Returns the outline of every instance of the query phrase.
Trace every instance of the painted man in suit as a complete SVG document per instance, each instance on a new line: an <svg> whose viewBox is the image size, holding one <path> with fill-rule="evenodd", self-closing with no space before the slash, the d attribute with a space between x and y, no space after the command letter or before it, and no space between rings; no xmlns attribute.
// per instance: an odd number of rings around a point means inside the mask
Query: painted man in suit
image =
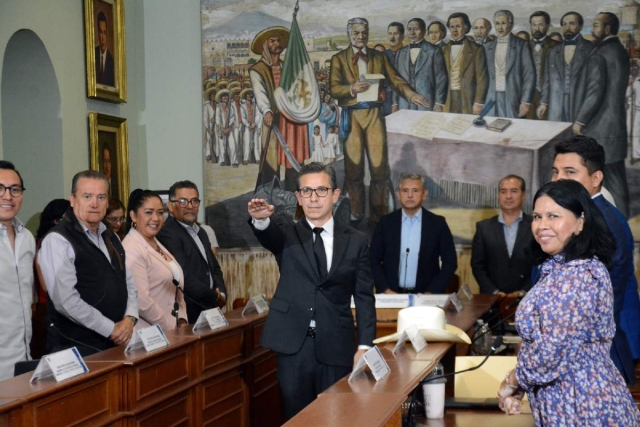
<svg viewBox="0 0 640 427"><path fill-rule="evenodd" d="M260 243L275 255L280 271L280 279L271 303L268 317L261 338L261 345L278 353L278 379L282 392L286 418L292 417L315 399L317 395L349 373L366 350L370 347L375 336L376 324L375 301L373 295L373 281L368 258L367 236L333 219L332 209L340 194L334 169L319 163L312 163L302 167L299 174L299 188L295 195L306 216L295 224L283 217L270 218L275 208L262 199L252 199L248 204L251 226ZM352 295L356 306L357 334L358 350L355 345L354 320L350 308Z"/></svg>
<svg viewBox="0 0 640 427"><path fill-rule="evenodd" d="M482 45L496 38L492 35L490 34L492 27L491 23L488 19L484 18L478 18L473 21L473 36L477 44Z"/></svg>
<svg viewBox="0 0 640 427"><path fill-rule="evenodd" d="M202 311L217 307L223 307L226 303L226 291L222 271L211 249L211 244L205 231L199 227L196 221L200 204L199 193L196 185L190 181L180 181L175 183L170 187L168 209L170 214L157 238L169 251L181 267L184 273L184 293L189 324L195 324Z"/></svg>
<svg viewBox="0 0 640 427"><path fill-rule="evenodd" d="M446 26L442 22L438 21L434 21L429 24L427 29L427 33L429 42L433 45L440 48L444 47L444 40L446 36L447 32Z"/></svg>
<svg viewBox="0 0 640 427"><path fill-rule="evenodd" d="M526 117L531 107L536 80L535 75L535 67L528 42L514 36L511 32L514 25L514 16L509 10L499 10L494 15L494 25L498 38L483 45L485 51L490 79L490 83L487 100L495 100L495 105L488 115L511 118Z"/></svg>
<svg viewBox="0 0 640 427"><path fill-rule="evenodd" d="M422 203L428 195L428 190L424 188L425 177L415 174L406 174L401 177L397 192L402 208L383 217L373 233L370 249L371 264L377 293L443 293L451 281L457 268L457 257L452 235L444 217L436 215L423 208Z"/></svg>
<svg viewBox="0 0 640 427"><path fill-rule="evenodd" d="M97 17L98 27L98 35L99 45L95 47L96 75L96 83L109 86L115 86L114 61L113 57L107 46L107 19L105 13L100 11Z"/></svg>
<svg viewBox="0 0 640 427"><path fill-rule="evenodd" d="M552 172L552 180L571 179L580 182L591 195L594 202L601 211L616 242L616 251L609 269L614 298L614 317L616 325L616 331L610 351L612 359L628 384L635 384L635 368L633 359L640 360L640 301L638 295L638 286L634 273L633 254L634 246L633 237L627 221L617 209L603 197L601 192L606 166L605 149L592 138L584 136L575 136L570 139L559 143L555 147L555 155Z"/></svg>
<svg viewBox="0 0 640 427"><path fill-rule="evenodd" d="M498 294L502 296L515 296L522 291L528 291L531 287L531 272L533 265L528 250L532 240L531 223L533 218L523 212L522 206L526 197L526 185L524 179L516 175L508 175L499 182L498 200L500 205L500 214L477 223L472 245L471 263L473 274L480 287L481 294Z"/></svg>
<svg viewBox="0 0 640 427"><path fill-rule="evenodd" d="M423 19L413 18L407 23L407 34L411 45L403 47L397 54L395 66L399 73L419 94L423 95L432 108L413 104L406 100L400 99L397 93L395 99L399 109L443 111L446 101L448 85L448 78L445 68L444 58L441 49L428 42L424 39L426 32L426 25Z"/></svg>
<svg viewBox="0 0 640 427"><path fill-rule="evenodd" d="M468 39L465 35L471 30L471 24L467 15L463 13L455 13L450 15L447 22L452 40L443 47L443 53L449 79L449 90L444 111L447 112L479 115L483 108L487 92L489 80L484 51L481 46Z"/></svg>
<svg viewBox="0 0 640 427"><path fill-rule="evenodd" d="M580 34L584 23L582 16L576 12L566 12L561 19L561 23L563 30L564 42L549 49L545 60L544 75L542 79L541 105L537 108L537 117L542 120L546 114L549 121L574 122L580 100L583 95L583 88L581 76L585 69L588 57L593 48L593 43L583 38Z"/></svg>
<svg viewBox="0 0 640 427"><path fill-rule="evenodd" d="M429 102L412 88L397 72L385 55L367 47L368 35L368 21L363 18L354 18L348 21L347 30L351 43L346 49L334 55L331 60L330 73L330 95L337 100L342 110L340 121L340 139L344 141L345 185L344 189L351 201L353 218L358 220L364 217L364 157L367 152L371 179L369 191L370 217L376 223L382 215L387 213L393 204L392 185L390 181L390 168L388 159L385 122L381 110L382 100L380 96L374 102L358 102L357 95L368 90L372 84L366 81L360 81L360 75L371 73L384 75L387 82L405 99L414 104L429 108Z"/></svg>
<svg viewBox="0 0 640 427"><path fill-rule="evenodd" d="M625 97L629 71L629 55L617 36L620 24L617 15L605 11L595 17L592 26L592 34L597 42L589 57L583 77L585 81L584 98L574 121L573 132L578 135L583 134L593 138L604 147L607 162L604 168L604 185L613 195L616 205L626 218L630 216L629 203L629 192L624 161L627 155L627 139Z"/></svg>
<svg viewBox="0 0 640 427"><path fill-rule="evenodd" d="M549 49L559 44L558 42L548 37L547 34L550 24L550 17L548 13L543 11L536 11L530 17L530 28L532 37L530 44L536 71L536 86L533 99L533 107L528 112L527 119L536 119L536 113L540 106L541 93L544 81L546 56Z"/></svg>
<svg viewBox="0 0 640 427"><path fill-rule="evenodd" d="M405 32L405 28L403 24L399 22L391 22L388 27L388 36L389 48L384 52L388 59L390 64L395 64L395 60L397 53L403 46ZM385 88L385 99L383 105L383 114L386 116L392 113L393 96L394 91L391 85L383 81Z"/></svg>

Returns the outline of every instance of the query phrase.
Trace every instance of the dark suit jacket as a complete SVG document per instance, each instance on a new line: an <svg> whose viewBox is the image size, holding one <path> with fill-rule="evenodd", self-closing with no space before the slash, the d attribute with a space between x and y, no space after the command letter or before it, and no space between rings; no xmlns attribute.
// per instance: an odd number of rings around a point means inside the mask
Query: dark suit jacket
<svg viewBox="0 0 640 427"><path fill-rule="evenodd" d="M430 103L430 108L427 110L433 110L435 103L444 105L446 103L448 90L448 76L445 70L445 65L442 50L439 46L435 46L424 40L421 43L420 52L412 72L411 68L410 45L405 46L397 52L395 60L395 67L398 71L399 75L405 80L414 88L416 92L424 96ZM421 106L417 106L409 102L408 98L402 99L396 94L394 98L394 103L397 103L400 109L415 109L424 111L428 109Z"/></svg>
<svg viewBox="0 0 640 427"><path fill-rule="evenodd" d="M184 289L188 320L190 324L195 323L203 309L200 305L208 309L216 307L218 300L218 296L215 290L217 288L223 293L227 294L221 269L211 249L211 245L205 231L200 229L198 235L204 247L208 259L204 259L198 247L188 232L171 214L167 219L157 238L169 251L182 268L184 276ZM210 276L213 276L213 288L210 288Z"/></svg>
<svg viewBox="0 0 640 427"><path fill-rule="evenodd" d="M96 83L111 86L115 86L114 60L111 53L107 48L105 59L105 63L104 72L102 76L100 70L101 65L100 62L100 46L95 47L96 74Z"/></svg>
<svg viewBox="0 0 640 427"><path fill-rule="evenodd" d="M351 44L347 48L337 53L331 58L330 79L330 93L333 98L337 99L340 107L349 106L357 105L357 96L352 96L350 90L351 85L359 80L358 67L352 63L353 51ZM373 74L383 74L386 78L385 83L393 88L404 98L408 100L416 93L410 86L398 73L384 53L379 52L372 48L367 47L367 54L369 59L368 66L368 73Z"/></svg>
<svg viewBox="0 0 640 427"><path fill-rule="evenodd" d="M565 76L566 63L564 56L564 42L548 50L545 62L544 77L542 83L541 104L547 104L547 119L551 121L562 121L563 115ZM593 48L593 43L579 36L573 59L571 63L571 86L569 99L570 103L570 109L568 116L572 122L580 106L577 102L582 95L581 76L585 69L585 65L589 55Z"/></svg>
<svg viewBox="0 0 640 427"><path fill-rule="evenodd" d="M617 209L601 195L592 199L603 215L616 242L616 252L612 263L608 266L614 295L614 317L616 325L616 330L611 349L611 358L624 377L626 382L631 384L635 384L635 368L631 351L626 334L620 323L621 313L625 304L625 295L629 284L635 288L635 296L637 300L637 285L634 274L633 257L633 238L627 221ZM638 323L630 335L638 340ZM636 319L640 314L635 312Z"/></svg>
<svg viewBox="0 0 640 427"><path fill-rule="evenodd" d="M461 114L472 114L473 103L484 104L488 89L489 79L484 51L482 47L469 39L465 38L461 54L463 55L461 67L460 81L461 89L460 89L463 102ZM442 48L448 75L450 76L452 67L451 58L451 44L449 43ZM450 95L448 95L444 111L449 113L450 109ZM450 80L449 82L449 94L450 92Z"/></svg>
<svg viewBox="0 0 640 427"><path fill-rule="evenodd" d="M479 285L481 293L491 294L497 291L508 293L520 290L528 291L531 287L531 273L533 265L529 251L533 237L531 230L532 216L523 213L523 218L519 225L515 243L511 257L509 257L504 233L503 224L498 221L498 215L476 223L476 232L473 239L471 262L473 274Z"/></svg>
<svg viewBox="0 0 640 427"><path fill-rule="evenodd" d="M274 254L279 266L280 278L260 340L262 345L279 353L290 355L298 352L304 342L312 317L316 322L315 348L317 360L326 365L341 366L352 366L355 350L354 321L350 307L352 295L355 300L358 344L371 346L376 332L375 300L373 294L373 282L370 269L366 235L338 222L334 223L334 249L331 267L327 277L320 279L313 250L313 233L305 219L295 223L282 217L272 218L267 229L262 231L252 228L260 243Z"/></svg>
<svg viewBox="0 0 640 427"><path fill-rule="evenodd" d="M529 45L527 41L520 39L511 34L509 40L509 44L506 61L506 89L505 94L508 113L508 117L517 118L519 114L519 108L521 103L532 103L536 83L535 72L535 67ZM494 39L484 44L487 66L490 78L490 83L486 101L495 100L495 53L498 40ZM495 107L487 114L490 116L495 116Z"/></svg>
<svg viewBox="0 0 640 427"><path fill-rule="evenodd" d="M627 139L625 97L629 73L629 55L617 37L613 37L602 42L595 47L588 58L586 71L582 76L585 81L584 98L580 105L575 121L584 124L583 134L597 140L599 144L603 146L607 163L614 163L625 159L627 155Z"/></svg>
<svg viewBox="0 0 640 427"><path fill-rule="evenodd" d="M452 235L444 217L435 215L422 207L422 223L420 248L418 268L416 278L416 292L443 293L451 281L457 268L457 256ZM377 226L372 238L370 250L371 264L377 293L381 293L388 289L399 293L399 270L401 254L401 232L402 208L382 217ZM439 266L442 259L442 267Z"/></svg>

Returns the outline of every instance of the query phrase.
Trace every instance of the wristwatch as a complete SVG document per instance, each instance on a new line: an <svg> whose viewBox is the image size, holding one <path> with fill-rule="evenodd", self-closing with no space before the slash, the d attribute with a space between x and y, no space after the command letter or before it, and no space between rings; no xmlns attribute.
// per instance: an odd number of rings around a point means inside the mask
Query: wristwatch
<svg viewBox="0 0 640 427"><path fill-rule="evenodd" d="M133 323L133 326L137 326L136 325L138 321L138 318L135 317L130 315L126 315L128 316L124 316L130 319Z"/></svg>

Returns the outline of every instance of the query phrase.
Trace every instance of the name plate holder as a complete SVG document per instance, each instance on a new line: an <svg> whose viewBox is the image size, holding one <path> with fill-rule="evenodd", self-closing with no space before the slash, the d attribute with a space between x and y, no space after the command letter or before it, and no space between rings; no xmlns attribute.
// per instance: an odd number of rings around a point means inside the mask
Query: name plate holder
<svg viewBox="0 0 640 427"><path fill-rule="evenodd" d="M148 352L169 346L169 342L160 325L154 325L137 331L133 335L129 343L125 349L125 352L142 347Z"/></svg>
<svg viewBox="0 0 640 427"><path fill-rule="evenodd" d="M375 346L370 349L361 357L348 379L349 382L358 375L363 372L365 367L368 365L376 381L376 382L387 376L391 371L389 366L383 357L378 347Z"/></svg>
<svg viewBox="0 0 640 427"><path fill-rule="evenodd" d="M269 306L264 296L265 295L256 295L258 296L251 297L241 313L243 316L250 313L255 312L259 314L269 311Z"/></svg>
<svg viewBox="0 0 640 427"><path fill-rule="evenodd" d="M468 301L472 301L473 299L473 293L472 293L468 284L463 284L457 294L459 297L464 296Z"/></svg>
<svg viewBox="0 0 640 427"><path fill-rule="evenodd" d="M89 371L82 357L79 353L76 347L71 348L47 355L42 357L35 370L30 380L30 383L53 376L56 382L59 382L85 373Z"/></svg>
<svg viewBox="0 0 640 427"><path fill-rule="evenodd" d="M451 293L450 296L450 301L451 303L454 307L457 313L459 313L463 311L464 307L460 299L456 293Z"/></svg>
<svg viewBox="0 0 640 427"><path fill-rule="evenodd" d="M416 326L417 325L412 325L404 330L392 352L395 356L398 351L403 348L406 341L410 341L416 353L419 353L427 347L427 343L426 341Z"/></svg>
<svg viewBox="0 0 640 427"><path fill-rule="evenodd" d="M204 311L201 312L199 317L193 327L193 331L202 327L208 325L211 330L216 330L225 327L230 326L224 315L219 307L215 308Z"/></svg>

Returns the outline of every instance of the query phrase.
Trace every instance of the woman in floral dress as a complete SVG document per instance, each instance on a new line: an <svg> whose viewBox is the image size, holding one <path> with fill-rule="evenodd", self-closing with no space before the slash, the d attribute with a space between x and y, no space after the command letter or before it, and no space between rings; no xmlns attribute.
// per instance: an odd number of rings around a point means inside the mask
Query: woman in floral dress
<svg viewBox="0 0 640 427"><path fill-rule="evenodd" d="M527 393L535 421L537 426L640 426L640 415L622 377L610 358L610 349L615 330L612 287L605 264L611 260L615 249L615 243L600 213L581 184L575 181L562 180L546 184L535 194L532 230L536 243L532 252L542 266L539 281L520 303L516 316L517 329L523 340L515 370L508 372L499 390L500 407L508 414L520 413L521 398Z"/></svg>

